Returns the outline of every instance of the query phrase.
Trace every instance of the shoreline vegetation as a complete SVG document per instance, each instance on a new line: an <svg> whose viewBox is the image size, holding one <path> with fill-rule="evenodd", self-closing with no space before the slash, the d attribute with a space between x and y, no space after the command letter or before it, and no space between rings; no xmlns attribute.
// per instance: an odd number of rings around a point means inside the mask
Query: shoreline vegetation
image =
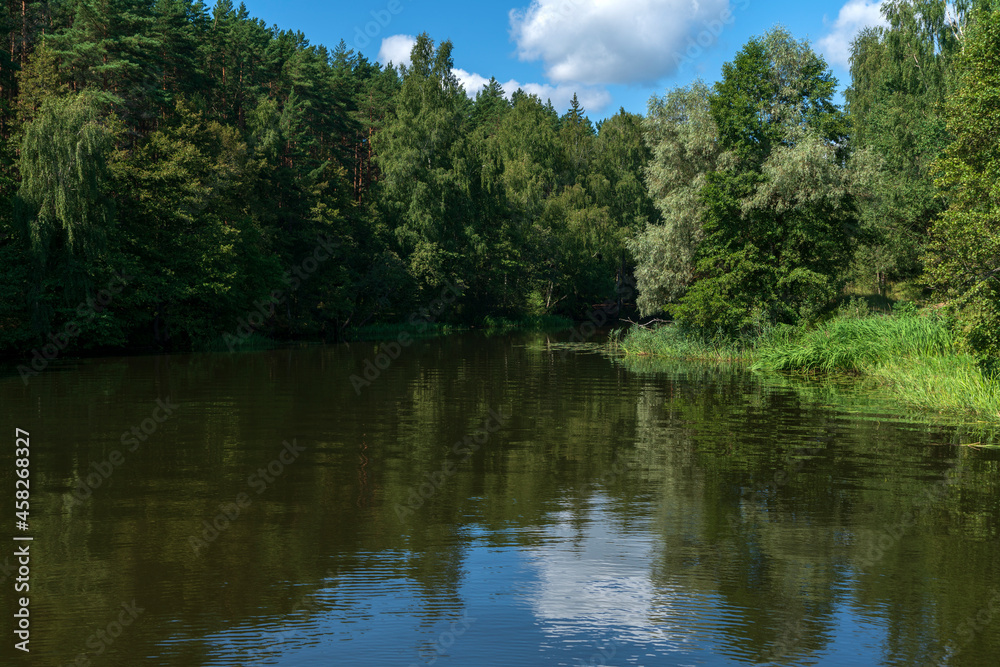
<svg viewBox="0 0 1000 667"><path fill-rule="evenodd" d="M675 323L652 328L639 326L632 327L611 343L612 347L631 357L646 356L680 360L742 365L757 373L770 373L813 378L852 379L861 386L874 391L889 393L906 406L924 411L1000 422L1000 383L997 376L965 348L952 323L933 308L918 309L910 303L900 302L890 313L872 312L861 302L853 300L829 319L811 327L772 327L735 337L709 336L685 329Z"/></svg>
<svg viewBox="0 0 1000 667"><path fill-rule="evenodd" d="M821 52L780 25L747 40L716 74L651 96L644 115L620 110L593 122L576 94L559 102L504 88L495 77L474 91L457 78L452 42L422 33L412 40L408 65L374 62L342 41L332 48L310 43L303 33L271 27L226 0L212 6L186 1L137 4L110 24L86 2L22 2L19 17L0 7L0 50L13 66L0 69L0 360L13 362L25 383L65 356L126 353L259 350L298 343L560 328L608 316L672 317L676 327L632 330L618 345L628 353L746 363L757 371L853 375L909 405L1000 420L996 372L1000 367L1000 173L995 167L1000 157L1000 11L995 3L913 0L882 4L883 26L862 29L851 44L849 81L839 82ZM898 306L886 315L850 304L831 316L848 288L884 295L888 286L912 288L906 302L948 302L946 310Z"/></svg>
<svg viewBox="0 0 1000 667"><path fill-rule="evenodd" d="M501 335L513 332L545 332L571 328L576 322L569 318L557 315L536 315L513 319L488 316L475 323L466 325L422 320L379 323L349 328L335 341L325 340L321 337L290 340L276 339L255 331L246 336L227 341L222 338L213 339L188 351L199 353L242 353L285 348L300 344L325 344L390 341L404 335L414 340L432 338L467 332L479 332L487 336ZM75 348L64 353L56 345L51 351L41 347L34 350L37 354L27 359L17 355L0 353L0 378L6 373L21 375L24 380L44 371L52 361L80 359L109 355L125 356L155 352L162 353L164 350L136 348Z"/></svg>

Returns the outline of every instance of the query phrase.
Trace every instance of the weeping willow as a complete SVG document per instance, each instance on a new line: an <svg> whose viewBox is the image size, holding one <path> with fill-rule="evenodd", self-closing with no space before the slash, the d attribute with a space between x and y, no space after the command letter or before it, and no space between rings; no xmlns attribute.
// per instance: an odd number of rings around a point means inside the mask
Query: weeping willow
<svg viewBox="0 0 1000 667"><path fill-rule="evenodd" d="M114 144L113 132L102 120L97 104L87 94L51 98L43 104L34 120L26 126L21 143L20 169L22 180L18 193L22 218L29 231L33 251L43 266L51 253L61 248L70 256L92 256L103 247L107 228L113 221L113 203L105 191L108 179L107 158Z"/></svg>

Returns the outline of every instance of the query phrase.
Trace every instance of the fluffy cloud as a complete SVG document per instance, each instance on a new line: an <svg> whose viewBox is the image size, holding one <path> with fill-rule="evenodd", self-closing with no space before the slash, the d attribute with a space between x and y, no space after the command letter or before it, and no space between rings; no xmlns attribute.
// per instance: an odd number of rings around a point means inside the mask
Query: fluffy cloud
<svg viewBox="0 0 1000 667"><path fill-rule="evenodd" d="M396 67L404 63L408 68L411 63L410 56L412 48L416 41L414 36L402 34L398 34L383 39L381 45L377 58L378 62L384 65L392 62Z"/></svg>
<svg viewBox="0 0 1000 667"><path fill-rule="evenodd" d="M585 109L596 112L603 110L611 101L611 95L604 88L567 84L554 85L534 83L522 83L513 79L500 83L508 99L519 88L530 94L536 94L543 102L550 99L557 110L566 110L575 92ZM416 37L401 34L383 38L377 61L384 64L391 62L397 66L401 64L410 65L410 55ZM472 98L489 82L489 78L456 67L453 72L464 88L468 96Z"/></svg>
<svg viewBox="0 0 1000 667"><path fill-rule="evenodd" d="M713 44L739 11L746 8L750 0L738 0L731 9L728 0L533 0L528 9L510 11L511 34L521 60L542 60L547 77L557 83L611 84L628 83L654 83L677 70L691 45L703 50Z"/></svg>
<svg viewBox="0 0 1000 667"><path fill-rule="evenodd" d="M880 7L884 3L880 1L870 2L866 0L850 0L840 9L837 19L833 24L831 32L818 41L818 46L825 56L829 64L846 68L850 67L851 42L860 30L867 26L883 26L887 25L881 14Z"/></svg>
<svg viewBox="0 0 1000 667"><path fill-rule="evenodd" d="M530 94L536 95L544 102L550 99L554 107L561 112L567 109L574 94L577 94L580 102L587 111L600 112L611 102L611 95L607 90L598 87L576 86L568 84L555 85L532 83L521 83L512 79L505 82L500 82L506 97L510 97L519 88ZM468 96L473 98L490 80L476 73L471 73L457 67L453 72L464 88Z"/></svg>
<svg viewBox="0 0 1000 667"><path fill-rule="evenodd" d="M588 113L598 112L604 109L611 101L611 94L603 88L585 88L569 85L554 85L529 83L518 85L514 81L503 84L505 92L509 94L515 92L519 86L527 93L537 95L542 101L551 100L554 106L558 111L562 112L568 109L574 93L578 95L578 100ZM511 84L515 84L511 88L507 88Z"/></svg>
<svg viewBox="0 0 1000 667"><path fill-rule="evenodd" d="M474 98L476 93L489 83L490 79L482 76L476 73L471 73L459 68L454 68L452 72L460 82L465 90L468 96ZM507 92L506 88L503 89Z"/></svg>

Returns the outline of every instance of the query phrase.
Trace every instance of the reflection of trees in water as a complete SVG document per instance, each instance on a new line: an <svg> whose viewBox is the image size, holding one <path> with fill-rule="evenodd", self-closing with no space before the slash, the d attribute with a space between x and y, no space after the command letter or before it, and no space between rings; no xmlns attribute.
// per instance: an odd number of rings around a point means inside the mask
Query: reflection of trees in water
<svg viewBox="0 0 1000 667"><path fill-rule="evenodd" d="M953 577L966 561L992 582L997 572L982 531L966 531L960 540L945 535L984 513L995 517L996 481L983 474L996 467L994 455L959 462L969 476L962 479L961 495L975 493L980 503L958 504L958 486L932 503L926 503L927 488L943 479L966 450L928 444L969 439L961 429L896 421L886 417L848 417L828 400L815 402L816 387L770 386L760 381L712 381L712 373L688 372L687 392L673 383L660 412L640 408L639 445L661 441L665 451L688 454L682 460L670 459L665 466L662 501L657 516L665 547L653 575L661 585L723 596L738 619L729 633L734 653L752 646L751 657L776 660L817 653L831 642L835 611L840 605L887 623L887 655L901 664L923 660L938 642L945 641L955 623L933 613L941 602L954 606L957 599L941 587L942 567ZM884 551L889 560L872 572L858 570L871 541L899 526L905 515L907 529ZM979 575L961 578L974 588ZM968 600L983 597L970 589Z"/></svg>
<svg viewBox="0 0 1000 667"><path fill-rule="evenodd" d="M873 416L820 388L778 384L716 366L624 367L595 354L562 354L527 337L517 343L458 336L414 344L358 397L347 380L371 353L366 344L233 355L141 357L86 363L73 372L50 371L32 381L30 395L17 383L0 383L0 402L14 412L44 414L49 440L33 462L41 487L68 489L78 474L119 446L118 438L166 393L182 407L81 506L64 506L61 494L35 495L47 552L38 567L39 601L58 610L40 634L79 648L94 629L78 622L81 611L112 609L134 597L148 612L111 651L148 653L173 633L166 619L180 620L196 638L242 624L282 621L313 590L318 603L293 613L318 616L348 607L368 585L375 593L393 580L415 598L424 625L431 628L461 612L471 529L483 544L540 551L557 521L584 545L596 520L622 535L641 530L649 522L658 542L648 581L648 620L653 628L678 626L684 598L722 611L712 627L721 652L736 660L801 660L829 647L841 607L886 623L886 654L901 663L927 655L981 608L990 583L1000 582L995 546L998 521L997 456L941 444L969 440L961 429ZM309 449L200 556L192 556L187 538L247 486L247 475L274 458L283 439L295 437ZM393 508L450 456L458 470L404 523ZM514 415L469 461L450 453L452 445L479 427L492 408ZM872 542L909 512L914 520L869 569L857 570ZM925 490L959 462L963 478L939 501L920 504ZM198 664L211 649L207 641L176 644L177 664ZM984 656L997 645L983 632L962 652L963 660Z"/></svg>

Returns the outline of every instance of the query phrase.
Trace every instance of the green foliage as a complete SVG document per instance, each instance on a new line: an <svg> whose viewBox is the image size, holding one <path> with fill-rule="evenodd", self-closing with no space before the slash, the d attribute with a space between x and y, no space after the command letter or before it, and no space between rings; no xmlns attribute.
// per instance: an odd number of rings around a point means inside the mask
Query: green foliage
<svg viewBox="0 0 1000 667"><path fill-rule="evenodd" d="M86 95L73 95L66 97L53 97L43 103L36 118L25 129L21 145L20 172L22 180L18 195L23 205L22 214L30 230L33 250L42 262L58 248L64 248L68 254L97 252L113 219L113 204L107 193L107 159L114 142L114 132L101 116L97 101Z"/></svg>
<svg viewBox="0 0 1000 667"><path fill-rule="evenodd" d="M676 360L696 360L731 363L749 363L755 371L792 371L860 374L862 379L851 383L852 388L886 397L893 402L922 410L995 420L1000 419L1000 383L995 375L983 372L972 355L963 353L951 328L943 318L904 307L894 316L870 315L862 302L857 301L842 309L836 318L813 330L798 331L790 327L780 327L737 339L726 336L706 337L703 333L678 326L664 326L657 328L632 327L615 347L626 354L628 359L645 356Z"/></svg>
<svg viewBox="0 0 1000 667"><path fill-rule="evenodd" d="M811 47L778 28L745 44L711 89L700 81L651 100L646 118L622 111L594 124L575 95L566 113L519 89L508 98L495 78L479 91L463 91L453 72L452 44L419 36L408 67L383 67L340 44L332 51L310 44L302 33L271 28L228 0L207 6L186 0L75 0L50 6L26 2L19 17L0 11L0 25L12 39L0 67L0 193L6 214L0 217L0 349L11 350L72 320L75 307L118 274L135 278L87 327L74 346L211 347L280 289L283 298L241 341L340 338L352 328L395 322L431 302L445 285L458 285L463 295L441 317L453 324L508 323L550 317L579 317L598 306L624 308L634 275L643 314L670 310L687 338L757 340L780 324L803 325L823 319L849 276L884 293L886 277L913 277L924 232L946 200L953 206L935 227L926 275L961 309L967 339L984 358L1000 345L990 221L996 220L993 75L989 21L960 2L953 20L933 1L886 3L889 29L864 33L855 43L848 117L831 102L836 82ZM946 197L935 199L929 164L940 155L937 174ZM950 96L948 128L943 126L943 104Z"/></svg>
<svg viewBox="0 0 1000 667"><path fill-rule="evenodd" d="M41 336L62 319L61 313L73 314L79 303L94 295L112 273L108 261L108 238L114 232L115 208L107 163L118 131L114 119L102 114L100 102L85 93L44 99L33 119L22 128L18 166L21 180L15 201L16 227L30 242L24 255L10 258L12 265L23 264L31 271L25 304L31 313L30 329L33 335ZM106 313L89 323L100 335L121 342L121 328L114 325ZM16 271L10 276L20 283L25 278Z"/></svg>
<svg viewBox="0 0 1000 667"><path fill-rule="evenodd" d="M215 347L240 328L240 346L259 340L342 337L352 327L392 322L429 303L446 283L461 286L462 296L442 317L467 323L579 315L620 295L633 267L624 242L655 213L641 180L649 152L642 140L641 119L623 111L595 128L577 99L561 118L551 104L518 90L509 101L495 79L470 101L453 74L451 44L420 35L407 68L381 67L340 44L332 51L310 44L302 33L271 28L228 0L211 7L185 0L78 0L60 4L49 14L24 7L26 44L15 88L1 89L0 137L4 142L0 193L9 203L19 187L18 218L4 218L2 295L12 294L0 313L0 346L9 351L30 335L43 335L72 319L75 306L115 275L131 275L131 283L73 343L73 348L116 346L172 348ZM262 309L266 317L249 326L247 316ZM18 26L2 16L0 26L13 32Z"/></svg>
<svg viewBox="0 0 1000 667"><path fill-rule="evenodd" d="M642 310L647 313L666 307L687 327L733 335L766 323L792 323L815 319L839 292L852 246L856 214L851 179L842 162L846 120L832 101L836 83L822 59L804 42L796 42L784 29L776 29L750 41L723 70L723 77L710 93L701 83L651 102L646 132L655 156L646 177L652 197L663 214L665 225L649 227L631 246L637 257Z"/></svg>
<svg viewBox="0 0 1000 667"><path fill-rule="evenodd" d="M699 81L689 87L672 90L662 98L655 96L650 100L648 114L644 120L645 137L653 155L645 172L645 179L651 199L662 216L662 223L653 220L629 242L629 248L637 259L636 278L640 291L638 305L644 314L657 312L684 295L695 276L695 255L704 237L702 219L704 207L699 194L706 183L707 175L720 167L721 152L718 142L718 131L710 110L710 89Z"/></svg>
<svg viewBox="0 0 1000 667"><path fill-rule="evenodd" d="M151 327L156 343L165 344L170 337L186 345L210 340L224 331L234 329L238 318L251 309L254 299L281 285L279 267L265 247L263 232L249 207L254 187L259 184L262 162L253 157L235 129L204 118L202 113L179 101L171 126L154 132L140 149L120 153L114 165L115 179L128 207L122 210L121 242L138 290L130 294L140 325Z"/></svg>
<svg viewBox="0 0 1000 667"><path fill-rule="evenodd" d="M994 375L984 374L975 357L967 354L926 356L889 361L873 371L872 376L879 384L898 396L906 404L929 411L939 412L965 413L995 421L1000 418L1000 383Z"/></svg>
<svg viewBox="0 0 1000 667"><path fill-rule="evenodd" d="M960 316L964 333L972 348L987 365L1000 356L1000 261L1000 228L1000 145L997 141L1000 129L1000 11L981 11L976 17L969 30L964 53L959 61L959 86L947 104L948 128L954 139L934 166L938 184L949 197L950 206L934 224L926 258L928 280L952 300L952 307Z"/></svg>
<svg viewBox="0 0 1000 667"><path fill-rule="evenodd" d="M375 138L374 146L382 175L381 201L387 221L394 230L393 246L408 263L408 270L415 279L421 298L429 295L449 282L461 281L471 274L466 249L475 242L476 230L470 215L470 179L463 138L469 103L452 71L451 43L446 41L435 50L433 41L422 33L413 48L411 66L405 70L394 116Z"/></svg>
<svg viewBox="0 0 1000 667"><path fill-rule="evenodd" d="M852 82L845 94L851 121L852 169L857 172L863 194L859 201L861 238L853 273L858 281L872 284L882 294L888 280L918 277L921 270L920 254L929 226L946 206L946 200L939 197L931 176L931 165L951 139L945 124L944 104L955 88L955 65L970 17L970 2L948 3L938 0L896 1L883 4L882 12L889 24L886 28L863 29L852 45L851 68Z"/></svg>

